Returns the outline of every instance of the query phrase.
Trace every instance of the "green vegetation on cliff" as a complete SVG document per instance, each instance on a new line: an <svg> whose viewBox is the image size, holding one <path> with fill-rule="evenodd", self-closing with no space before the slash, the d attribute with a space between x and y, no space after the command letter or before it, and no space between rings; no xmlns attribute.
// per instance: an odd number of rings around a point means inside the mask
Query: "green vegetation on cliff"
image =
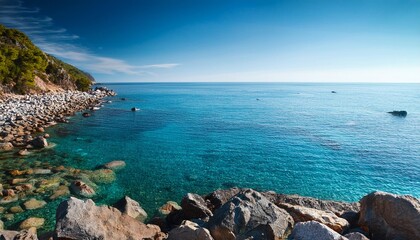
<svg viewBox="0 0 420 240"><path fill-rule="evenodd" d="M13 92L24 94L30 91L38 91L40 90L35 81L35 77L39 77L43 81L47 83L52 83L64 89L76 89L84 91L88 90L94 79L88 74L80 70L73 66L63 62L52 56L45 53L33 44L29 38L21 32L15 29L9 29L0 24L0 86Z"/></svg>

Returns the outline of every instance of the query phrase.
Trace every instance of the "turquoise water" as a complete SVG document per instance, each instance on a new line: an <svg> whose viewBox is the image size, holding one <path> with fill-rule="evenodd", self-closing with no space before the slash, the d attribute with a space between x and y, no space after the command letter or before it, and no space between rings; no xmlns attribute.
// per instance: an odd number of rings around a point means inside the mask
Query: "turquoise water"
<svg viewBox="0 0 420 240"><path fill-rule="evenodd" d="M169 200L179 201L187 192L207 193L216 189L237 186L337 200L356 201L369 192L379 190L400 194L409 194L420 198L420 84L290 84L176 83L109 84L119 95L90 117L85 119L79 114L71 118L69 123L48 129L57 145L44 160L91 170L101 164L118 159L126 161L127 167L117 173L117 181L110 185L105 185L95 201L102 203L110 203L126 194L141 202L151 216L158 207ZM409 115L405 118L395 117L385 112L393 110L407 110ZM131 107L142 108L137 112L130 112Z"/></svg>

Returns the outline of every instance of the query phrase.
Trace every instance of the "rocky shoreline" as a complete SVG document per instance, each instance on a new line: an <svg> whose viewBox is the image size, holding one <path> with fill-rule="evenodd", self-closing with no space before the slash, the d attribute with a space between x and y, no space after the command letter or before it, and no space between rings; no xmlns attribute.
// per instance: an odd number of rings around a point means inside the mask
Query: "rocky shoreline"
<svg viewBox="0 0 420 240"><path fill-rule="evenodd" d="M22 95L8 94L0 97L0 134L0 151L11 151L15 148L21 148L20 154L24 155L28 153L25 149L40 148L46 147L48 144L45 139L49 136L43 136L44 129L60 122L67 122L66 116L74 115L75 112L87 109L92 109L100 105L101 101L104 97L116 95L114 91L102 87L88 92L72 91L64 91L56 93L49 93L34 95Z"/></svg>
<svg viewBox="0 0 420 240"><path fill-rule="evenodd" d="M83 200L72 197L60 203L56 211L56 223L54 231L39 237L39 239L107 239L204 240L257 239L324 240L385 240L402 239L413 240L420 239L420 200L410 196L400 196L383 192L374 192L367 195L358 202L352 203L329 201L295 195L287 195L270 192L258 192L252 189L230 188L232 189L218 190L203 196L192 193L185 195L180 204L169 202L160 208L161 215L153 217L149 222L143 223L147 215L138 202L126 196L112 206L97 206L91 199ZM0 239L38 239L36 228L43 225L37 218L26 219L22 224L24 231L0 231Z"/></svg>

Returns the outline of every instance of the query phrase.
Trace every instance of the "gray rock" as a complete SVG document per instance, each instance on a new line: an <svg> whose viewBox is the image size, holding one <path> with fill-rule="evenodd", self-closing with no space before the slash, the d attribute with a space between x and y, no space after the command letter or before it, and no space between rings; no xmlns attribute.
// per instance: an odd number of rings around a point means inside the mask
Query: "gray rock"
<svg viewBox="0 0 420 240"><path fill-rule="evenodd" d="M364 197L360 200L361 208L360 212L359 225L363 228L369 230L369 234L372 240L411 239L420 239L420 201L412 196L400 196L383 192L374 192Z"/></svg>
<svg viewBox="0 0 420 240"><path fill-rule="evenodd" d="M342 236L328 227L316 221L310 221L306 222L300 222L296 224L294 228L292 233L289 238L291 240L348 240L348 239Z"/></svg>
<svg viewBox="0 0 420 240"><path fill-rule="evenodd" d="M209 207L212 212L213 212L224 204L241 191L241 189L237 188L232 188L228 189L222 190L217 190L205 196L204 198L208 203L209 201Z"/></svg>
<svg viewBox="0 0 420 240"><path fill-rule="evenodd" d="M119 210L124 214L126 214L131 217L140 221L140 222L144 222L147 218L147 214L144 209L140 206L140 204L127 196L125 196L113 205L113 207L117 208Z"/></svg>
<svg viewBox="0 0 420 240"><path fill-rule="evenodd" d="M353 233L349 233L343 236L347 238L350 240L369 240L369 238L368 238L362 234L358 232L351 232Z"/></svg>
<svg viewBox="0 0 420 240"><path fill-rule="evenodd" d="M101 239L105 240L124 239L156 239L161 234L159 227L152 225L146 225L125 214L122 214L118 209L107 206L96 206L94 202L89 199L84 201L71 197L70 199L61 203L57 209L56 218L55 237L59 239Z"/></svg>
<svg viewBox="0 0 420 240"><path fill-rule="evenodd" d="M270 201L259 193L251 189L250 189L238 194L215 211L214 215L210 219L208 223L203 226L209 229L213 238L217 240L227 239L245 239L249 238L258 239L279 239L286 237L292 229L294 222L291 216L284 210L271 203Z"/></svg>
<svg viewBox="0 0 420 240"><path fill-rule="evenodd" d="M183 213L187 220L188 219L207 219L213 215L211 211L207 208L207 204L206 203L202 197L196 194L190 193L189 193L181 200L181 205Z"/></svg>
<svg viewBox="0 0 420 240"><path fill-rule="evenodd" d="M197 224L193 222L186 220L179 226L171 230L168 234L168 240L213 240L213 238L210 233L208 229L201 227Z"/></svg>

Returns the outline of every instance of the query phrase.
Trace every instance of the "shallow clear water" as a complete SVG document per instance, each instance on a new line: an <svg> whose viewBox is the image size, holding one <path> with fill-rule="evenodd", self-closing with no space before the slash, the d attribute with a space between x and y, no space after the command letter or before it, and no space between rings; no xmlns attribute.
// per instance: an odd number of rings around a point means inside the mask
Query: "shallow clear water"
<svg viewBox="0 0 420 240"><path fill-rule="evenodd" d="M208 193L218 188L238 186L338 200L355 201L375 189L400 194L409 194L420 198L420 84L305 84L273 83L257 84L209 83L146 83L140 84L109 84L109 88L114 89L119 95L89 118L84 118L78 115L70 119L70 123L53 127L49 131L53 136L52 141L58 144L51 153L67 165L90 169L108 161L119 159L126 161L127 167L117 173L117 181L105 187L103 193L94 200L108 204L126 194L141 202L151 216L167 200L179 201L186 192ZM394 110L408 110L407 118L399 118L385 112ZM130 112L131 107L142 108L137 112Z"/></svg>

